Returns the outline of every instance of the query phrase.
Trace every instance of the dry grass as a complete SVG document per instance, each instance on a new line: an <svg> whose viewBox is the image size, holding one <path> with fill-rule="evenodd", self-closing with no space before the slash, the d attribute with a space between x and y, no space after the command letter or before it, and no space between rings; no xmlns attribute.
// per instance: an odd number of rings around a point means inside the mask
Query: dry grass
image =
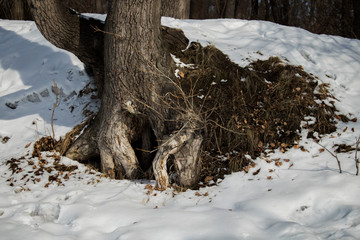
<svg viewBox="0 0 360 240"><path fill-rule="evenodd" d="M293 66L285 63L277 57L271 57L266 61L257 60L243 68L231 62L227 56L213 46L203 47L194 42L190 48L179 56L185 64L194 64L194 68L184 68L180 69L182 77L178 79L178 83L189 98L186 100L194 105L194 110L201 120L202 126L201 130L205 135L202 158L203 162L202 178L213 176L215 179L233 171L244 170L251 162L245 155L255 158L268 149L279 149L283 151L295 145L299 139L302 128L301 124L309 120L303 127L309 129L309 137L314 137L315 131L319 136L336 131L336 117L340 120L348 120L344 115L336 115L337 110L334 105L334 99L329 93L327 85L321 84L317 78L305 72L301 66ZM182 104L176 96L172 96L177 106ZM218 154L226 157L219 158Z"/></svg>

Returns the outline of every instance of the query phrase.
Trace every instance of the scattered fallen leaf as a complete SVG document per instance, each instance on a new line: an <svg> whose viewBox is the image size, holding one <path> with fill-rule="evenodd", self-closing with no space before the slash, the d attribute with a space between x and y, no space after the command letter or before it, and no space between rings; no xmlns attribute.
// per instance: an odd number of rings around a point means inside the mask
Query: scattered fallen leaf
<svg viewBox="0 0 360 240"><path fill-rule="evenodd" d="M306 152L308 152L308 150L307 150L302 146L300 147L301 151Z"/></svg>
<svg viewBox="0 0 360 240"><path fill-rule="evenodd" d="M254 172L253 171L253 175L255 175L259 174L259 173L261 170L261 168L260 168Z"/></svg>
<svg viewBox="0 0 360 240"><path fill-rule="evenodd" d="M153 190L153 186L152 185L148 183L145 187L145 189Z"/></svg>
<svg viewBox="0 0 360 240"><path fill-rule="evenodd" d="M209 182L213 180L213 176L206 176L204 180L205 184L211 183Z"/></svg>
<svg viewBox="0 0 360 240"><path fill-rule="evenodd" d="M276 162L275 161L275 165L278 167L282 166L282 162L280 161Z"/></svg>
<svg viewBox="0 0 360 240"><path fill-rule="evenodd" d="M182 78L184 78L184 74L180 69L178 72L178 75Z"/></svg>

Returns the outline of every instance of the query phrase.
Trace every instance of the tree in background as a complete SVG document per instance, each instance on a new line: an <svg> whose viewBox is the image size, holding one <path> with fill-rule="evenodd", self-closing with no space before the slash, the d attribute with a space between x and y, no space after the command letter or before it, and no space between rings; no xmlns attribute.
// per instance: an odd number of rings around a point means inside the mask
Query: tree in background
<svg viewBox="0 0 360 240"><path fill-rule="evenodd" d="M301 27L315 33L331 34L354 38L359 36L359 7L360 1L356 0L191 0L191 10L190 18L198 19L217 18L230 18L253 19L270 21L285 25Z"/></svg>
<svg viewBox="0 0 360 240"><path fill-rule="evenodd" d="M10 19L17 20L31 20L31 16L26 0L0 0L0 18Z"/></svg>
<svg viewBox="0 0 360 240"><path fill-rule="evenodd" d="M360 1L356 0L353 0L354 14L353 28L355 36L360 39Z"/></svg>
<svg viewBox="0 0 360 240"><path fill-rule="evenodd" d="M356 0L179 0L168 0L169 9L162 10L163 15L167 15L182 19L236 18L243 19L253 19L270 21L284 25L300 27L315 33L339 35L346 37L359 38L360 30L360 1ZM32 19L25 0L0 0L0 18L17 19ZM107 10L108 0L63 0L64 4L78 12L101 13L106 13Z"/></svg>
<svg viewBox="0 0 360 240"><path fill-rule="evenodd" d="M64 3L69 7L79 12L88 13L106 13L107 11L108 0L64 0Z"/></svg>
<svg viewBox="0 0 360 240"><path fill-rule="evenodd" d="M181 19L189 19L190 17L190 10L191 12L190 5L190 0L169 0L165 2L165 0L163 0L162 9L162 16L170 16L174 18Z"/></svg>
<svg viewBox="0 0 360 240"><path fill-rule="evenodd" d="M28 5L27 0L0 0L0 18L16 20L33 20ZM63 3L68 7L78 12L91 13L106 13L107 11L108 0L63 0Z"/></svg>

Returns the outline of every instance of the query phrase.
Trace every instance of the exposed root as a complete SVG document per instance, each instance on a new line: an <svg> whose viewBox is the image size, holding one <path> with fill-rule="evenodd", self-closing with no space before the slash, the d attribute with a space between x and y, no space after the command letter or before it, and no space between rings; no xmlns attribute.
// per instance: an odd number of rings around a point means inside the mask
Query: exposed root
<svg viewBox="0 0 360 240"><path fill-rule="evenodd" d="M88 118L83 123L79 124L73 128L70 132L68 132L62 140L60 150L60 154L63 155L68 151L71 145L81 133L90 123L93 120L94 116L95 115L93 115Z"/></svg>
<svg viewBox="0 0 360 240"><path fill-rule="evenodd" d="M89 118L87 121L77 127L74 128L74 130L66 135L61 148L61 153L67 157L78 161L83 163L95 158L99 158L99 152L97 144L97 138L99 122L98 118L93 119ZM76 138L81 131L84 132L77 138ZM82 127L86 127L84 131Z"/></svg>
<svg viewBox="0 0 360 240"><path fill-rule="evenodd" d="M201 165L200 164L200 160L198 155L203 139L201 135L195 133L193 129L183 129L177 133L172 136L167 140L159 147L153 163L154 174L160 189L166 189L170 185L168 173L167 168L167 162L172 154L175 158L174 159L178 175L177 180L178 185L183 186L194 186L198 181L199 173Z"/></svg>

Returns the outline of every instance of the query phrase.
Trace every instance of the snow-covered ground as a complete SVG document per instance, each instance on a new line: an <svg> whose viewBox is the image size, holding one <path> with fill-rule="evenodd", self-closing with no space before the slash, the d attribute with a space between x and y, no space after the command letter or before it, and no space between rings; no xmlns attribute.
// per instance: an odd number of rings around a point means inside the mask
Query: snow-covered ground
<svg viewBox="0 0 360 240"><path fill-rule="evenodd" d="M131 239L169 239L178 240L239 239L360 239L360 176L355 176L355 151L338 154L344 173L339 174L336 160L326 151L319 151L322 147L306 137L306 130L300 143L307 151L293 148L285 153L277 151L269 157L268 162L260 158L256 160L256 166L248 175L242 172L229 175L216 186L178 193L171 189L160 193L152 189L154 182L109 180L69 159L61 158L60 164L79 166L67 178L62 171L55 172L61 180L48 184L51 174L47 172L31 180L26 174L40 168L37 162L30 164L25 158L18 163L18 174L13 175L6 162L12 157L17 158L31 152L31 147L24 148L39 137L51 133L50 119L55 97L52 87L53 79L62 90L62 102L55 112L54 128L58 138L84 119L81 114L91 96L79 97L79 91L91 80L84 71L84 66L75 56L53 46L42 37L33 22L0 20L0 142L0 215L0 239ZM304 30L260 21L226 20L211 20L199 21L162 18L162 25L183 29L188 38L202 43L215 45L241 66L247 65L251 60L278 56L291 64L303 66L305 70L319 77L321 81L329 83L333 95L339 100L335 105L344 114L352 113L351 118L360 117L360 41L338 37L312 34ZM338 132L322 138L321 144L333 152L333 144L346 144L354 146L356 137L360 137L360 122L338 123L338 125ZM45 167L53 164L50 153L44 153ZM92 103L87 109L96 109L96 103ZM251 174L261 168L257 175ZM26 178L30 180L24 185Z"/></svg>

